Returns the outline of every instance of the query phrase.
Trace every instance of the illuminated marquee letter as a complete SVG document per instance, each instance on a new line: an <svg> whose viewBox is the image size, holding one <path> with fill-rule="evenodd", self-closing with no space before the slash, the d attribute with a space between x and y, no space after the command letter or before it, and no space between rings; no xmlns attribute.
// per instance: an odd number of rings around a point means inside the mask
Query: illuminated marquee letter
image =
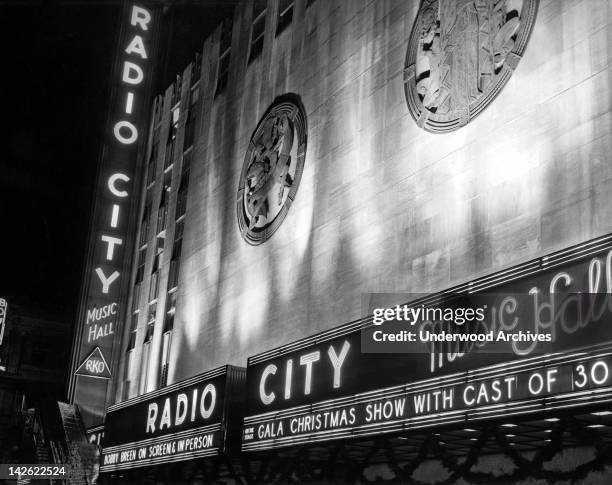
<svg viewBox="0 0 612 485"><path fill-rule="evenodd" d="M157 416L158 411L158 407L156 403L150 403L148 409L148 413L146 429L146 433L154 433L156 428L155 423Z"/></svg>
<svg viewBox="0 0 612 485"><path fill-rule="evenodd" d="M161 430L164 428L164 424L168 429L170 427L171 423L170 399L171 398L166 398L164 405L164 408L162 412L159 429Z"/></svg>
<svg viewBox="0 0 612 485"><path fill-rule="evenodd" d="M126 83L136 85L141 83L144 77L144 74L142 68L136 64L129 61L124 61L124 65L122 77L122 81ZM131 76L135 73L135 77Z"/></svg>
<svg viewBox="0 0 612 485"><path fill-rule="evenodd" d="M128 197L128 192L124 190L117 189L116 184L116 180L121 180L127 183L130 179L128 176L122 173L115 173L109 177L108 182L108 188L112 194L118 197ZM118 208L117 211L118 213Z"/></svg>
<svg viewBox="0 0 612 485"><path fill-rule="evenodd" d="M320 351L317 351L304 355L300 357L300 365L306 365L306 372L304 390L304 395L309 395L311 391L312 371L312 364L320 360Z"/></svg>
<svg viewBox="0 0 612 485"><path fill-rule="evenodd" d="M293 366L293 362L292 358L287 360L286 367L285 391L284 394L285 400L290 399L291 395L292 372Z"/></svg>
<svg viewBox="0 0 612 485"><path fill-rule="evenodd" d="M114 252L114 246L117 245L121 245L122 243L122 239L109 236L106 235L102 235L101 238L102 241L108 243L106 258L108 261L112 261Z"/></svg>
<svg viewBox="0 0 612 485"><path fill-rule="evenodd" d="M137 128L129 121L120 121L115 124L113 131L116 138L120 143L127 144L132 144L137 140L138 136ZM123 136L121 132L122 129L126 129L130 131L130 133L128 137Z"/></svg>
<svg viewBox="0 0 612 485"><path fill-rule="evenodd" d="M151 16L149 12L145 9L137 6L133 6L131 18L130 22L132 26L139 25L142 30L147 31L148 29L148 24L151 20Z"/></svg>
<svg viewBox="0 0 612 485"><path fill-rule="evenodd" d="M331 344L328 350L328 355L334 369L334 373L333 388L339 388L341 384L341 368L347 355L350 348L350 343L345 340L339 355L336 354L335 350Z"/></svg>
<svg viewBox="0 0 612 485"><path fill-rule="evenodd" d="M201 397L200 404L200 413L203 419L208 419L212 414L214 410L216 402L216 390L215 386L210 382L204 389ZM206 398L207 394L211 394L211 402L208 408L206 408L205 403Z"/></svg>
<svg viewBox="0 0 612 485"><path fill-rule="evenodd" d="M134 53L139 55L143 60L148 58L144 44L142 39L139 35L135 35L129 44L125 51L128 55Z"/></svg>
<svg viewBox="0 0 612 485"><path fill-rule="evenodd" d="M277 367L273 364L269 364L264 370L261 377L260 382L259 390L260 398L263 404L268 405L274 401L275 397L274 391L269 394L266 393L265 388L266 380L269 375L275 375L277 371Z"/></svg>
<svg viewBox="0 0 612 485"><path fill-rule="evenodd" d="M192 395L192 405L191 418L191 422L194 422L196 415L196 409L197 407L196 402L197 404L198 389L194 389Z"/></svg>
<svg viewBox="0 0 612 485"><path fill-rule="evenodd" d="M109 290L110 285L120 276L119 272L115 271L107 278L104 274L103 270L99 267L95 269L95 271L99 278L102 284L102 292L106 294Z"/></svg>
<svg viewBox="0 0 612 485"><path fill-rule="evenodd" d="M113 204L110 224L112 228L117 228L118 224L119 210L119 205L115 204Z"/></svg>
<svg viewBox="0 0 612 485"><path fill-rule="evenodd" d="M177 395L177 406L175 420L175 425L177 426L181 425L184 421L186 417L187 413L188 401L187 395L183 393Z"/></svg>

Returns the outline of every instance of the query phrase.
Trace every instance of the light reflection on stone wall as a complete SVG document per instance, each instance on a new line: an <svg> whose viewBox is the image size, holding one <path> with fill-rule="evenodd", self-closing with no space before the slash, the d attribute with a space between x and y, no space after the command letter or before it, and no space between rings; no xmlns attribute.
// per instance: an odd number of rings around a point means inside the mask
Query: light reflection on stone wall
<svg viewBox="0 0 612 485"><path fill-rule="evenodd" d="M612 187L610 93L610 39L612 31L610 5L606 0L542 2L529 45L512 79L484 113L462 129L444 135L430 134L418 128L407 111L402 84L404 58L417 3L401 0L353 1L317 1L307 12L296 12L294 24L274 40L273 22L268 22L264 54L247 68L248 18L244 22L230 79L235 79L222 96L212 101L214 74L202 78L203 112L190 186L180 288L169 382L227 363L246 365L246 357L361 317L360 294L372 292L426 292L438 290L611 231L612 213L609 200ZM238 232L235 210L236 190L246 147L256 124L276 95L294 91L301 96L308 116L308 148L301 186L284 224L265 245L248 246ZM212 41L204 46L203 66L213 65L216 54ZM237 15L238 25L245 6L240 6Z"/></svg>

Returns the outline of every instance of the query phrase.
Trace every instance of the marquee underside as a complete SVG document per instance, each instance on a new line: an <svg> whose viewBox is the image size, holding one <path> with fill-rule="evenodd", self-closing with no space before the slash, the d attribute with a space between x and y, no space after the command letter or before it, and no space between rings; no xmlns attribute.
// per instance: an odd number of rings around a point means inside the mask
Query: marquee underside
<svg viewBox="0 0 612 485"><path fill-rule="evenodd" d="M153 480L180 475L186 479L200 478L206 482L227 478L244 484L261 483L354 483L359 480L363 483L431 483L427 478L427 471L436 468L436 479L433 483L442 483L463 478L472 483L489 483L493 480L516 480L527 477L555 480L583 478L612 464L612 405L576 412L566 412L555 418L493 420L472 424L469 428L453 426L425 432L413 432L356 440L341 440L243 454L240 458L222 457L103 475L103 483L128 483L136 473L139 477L148 476ZM581 448L582 462L564 463L563 450ZM501 466L490 467L490 456Z"/></svg>

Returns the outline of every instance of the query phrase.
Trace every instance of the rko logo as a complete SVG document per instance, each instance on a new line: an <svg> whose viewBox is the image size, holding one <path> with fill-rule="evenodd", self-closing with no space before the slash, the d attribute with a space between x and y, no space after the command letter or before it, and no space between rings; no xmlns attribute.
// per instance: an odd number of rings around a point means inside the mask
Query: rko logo
<svg viewBox="0 0 612 485"><path fill-rule="evenodd" d="M407 103L413 117L419 126L430 132L448 132L463 126L485 109L510 78L524 51L535 20L539 0L422 0L411 34L406 58L404 84Z"/></svg>
<svg viewBox="0 0 612 485"><path fill-rule="evenodd" d="M258 245L268 239L278 228L285 217L296 194L302 174L306 149L307 131L306 118L302 104L298 96L293 94L287 94L276 99L259 123L251 138L242 170L237 195L237 214L239 228L243 237L249 244Z"/></svg>

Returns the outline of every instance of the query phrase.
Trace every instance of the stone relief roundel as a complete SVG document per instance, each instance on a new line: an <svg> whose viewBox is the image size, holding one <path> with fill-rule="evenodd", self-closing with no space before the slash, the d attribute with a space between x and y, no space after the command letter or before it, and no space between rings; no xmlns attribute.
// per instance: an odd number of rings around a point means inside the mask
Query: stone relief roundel
<svg viewBox="0 0 612 485"><path fill-rule="evenodd" d="M303 169L307 142L307 126L305 112L299 96L292 94L286 94L276 99L260 121L251 138L246 154L240 178L237 195L237 214L239 228L243 237L249 244L256 245L263 243L280 227L296 195Z"/></svg>
<svg viewBox="0 0 612 485"><path fill-rule="evenodd" d="M405 63L404 86L409 111L419 126L430 132L443 133L462 127L483 111L509 80L524 51L535 20L539 0L422 0L411 34Z"/></svg>

